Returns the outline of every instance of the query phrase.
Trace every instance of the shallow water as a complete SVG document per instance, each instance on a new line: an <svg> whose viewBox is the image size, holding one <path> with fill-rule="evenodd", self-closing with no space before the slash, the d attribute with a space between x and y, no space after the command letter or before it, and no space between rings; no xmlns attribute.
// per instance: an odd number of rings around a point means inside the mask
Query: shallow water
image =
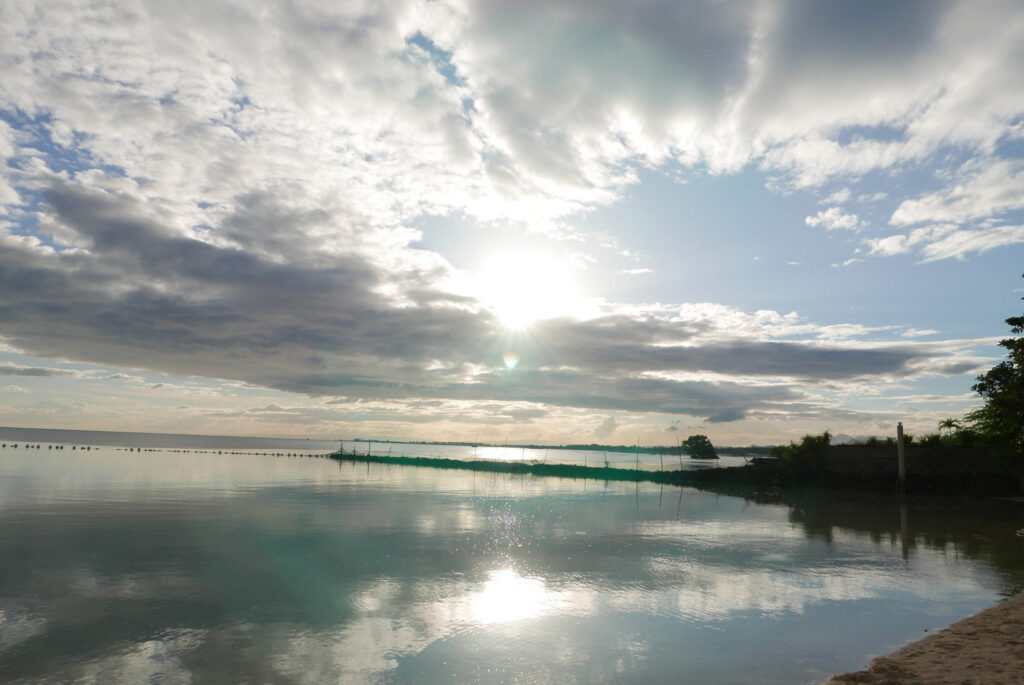
<svg viewBox="0 0 1024 685"><path fill-rule="evenodd" d="M1013 503L918 500L901 509L892 499L810 495L771 504L654 484L608 483L338 462L323 459L159 451L138 453L100 446L87 452L52 451L0 450L0 682L711 682L816 682L830 673L860 668L875 656L989 605L1022 581L1021 508Z"/></svg>

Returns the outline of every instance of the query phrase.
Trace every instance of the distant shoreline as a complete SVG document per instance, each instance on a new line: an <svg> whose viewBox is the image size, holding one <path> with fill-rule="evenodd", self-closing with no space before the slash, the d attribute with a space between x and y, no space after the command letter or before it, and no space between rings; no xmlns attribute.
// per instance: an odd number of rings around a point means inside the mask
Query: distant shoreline
<svg viewBox="0 0 1024 685"><path fill-rule="evenodd" d="M612 453L677 455L680 451L679 446L669 445L649 446L625 445L577 444L562 445L452 441L434 441L357 438L289 437L170 433L138 431L110 431L85 429L18 427L0 426L0 438L8 440L54 442L54 437L36 439L30 434L55 433L75 433L90 436L96 441L91 444L101 444L102 436L131 437L140 438L144 436L162 439L183 438L190 440L216 440L294 442L355 443L425 445L438 446L485 447L538 450L542 449L580 451L604 451ZM725 447L715 446L716 451L729 456L758 455L766 454L771 446Z"/></svg>
<svg viewBox="0 0 1024 685"><path fill-rule="evenodd" d="M344 442L383 444L404 444L441 446L446 445L468 447L520 448L537 450L542 449L625 453L632 454L636 452L647 454L678 455L683 448L677 445L607 445L594 443L586 444L560 444L502 443L456 441L429 441L355 438ZM715 445L715 451L732 456L757 455L767 455L773 445L754 445L743 447Z"/></svg>
<svg viewBox="0 0 1024 685"><path fill-rule="evenodd" d="M0 439L8 442L77 444L164 448L175 447L212 449L234 447L242 449L315 449L326 452L337 448L338 441L302 438L281 438L250 436L238 436L118 431L8 427L0 427Z"/></svg>

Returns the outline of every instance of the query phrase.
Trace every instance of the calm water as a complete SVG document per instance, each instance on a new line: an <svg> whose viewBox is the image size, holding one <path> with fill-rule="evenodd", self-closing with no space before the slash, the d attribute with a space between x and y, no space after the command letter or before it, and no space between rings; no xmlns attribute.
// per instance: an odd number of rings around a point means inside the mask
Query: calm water
<svg viewBox="0 0 1024 685"><path fill-rule="evenodd" d="M0 682L190 683L453 682L817 682L830 673L863 667L868 659L993 603L1022 582L1022 508L1008 502L919 501L902 509L891 499L821 496L768 504L685 489L346 463L307 458L94 448L88 452L46 449L0 449Z"/></svg>

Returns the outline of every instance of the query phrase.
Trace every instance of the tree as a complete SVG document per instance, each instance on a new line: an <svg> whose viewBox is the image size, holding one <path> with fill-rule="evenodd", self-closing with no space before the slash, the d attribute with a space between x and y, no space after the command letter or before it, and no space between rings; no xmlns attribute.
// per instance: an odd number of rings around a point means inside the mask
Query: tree
<svg viewBox="0 0 1024 685"><path fill-rule="evenodd" d="M940 430L946 430L948 435L952 435L953 431L960 428L960 422L956 419L949 417L938 422L938 426Z"/></svg>
<svg viewBox="0 0 1024 685"><path fill-rule="evenodd" d="M1019 337L1024 331L1024 316L1007 318L1006 322L1017 337L1002 340L999 345L1008 350L1008 358L977 378L977 383L971 388L985 399L984 406L970 413L966 417L977 431L995 442L1008 445L1019 454L1024 454L1024 338Z"/></svg>
<svg viewBox="0 0 1024 685"><path fill-rule="evenodd" d="M718 456L709 438L705 435L690 435L682 444L689 456L696 459L717 459Z"/></svg>

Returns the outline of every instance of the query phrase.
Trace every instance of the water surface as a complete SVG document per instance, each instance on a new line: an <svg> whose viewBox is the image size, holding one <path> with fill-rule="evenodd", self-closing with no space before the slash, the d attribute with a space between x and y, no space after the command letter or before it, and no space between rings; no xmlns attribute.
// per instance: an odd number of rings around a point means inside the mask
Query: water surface
<svg viewBox="0 0 1024 685"><path fill-rule="evenodd" d="M89 451L24 450L0 450L0 682L616 682L817 682L830 673L860 668L875 656L989 605L1021 582L1021 509L1012 503L922 499L902 508L888 498L814 496L762 503L688 489L337 462L311 458L94 448Z"/></svg>

